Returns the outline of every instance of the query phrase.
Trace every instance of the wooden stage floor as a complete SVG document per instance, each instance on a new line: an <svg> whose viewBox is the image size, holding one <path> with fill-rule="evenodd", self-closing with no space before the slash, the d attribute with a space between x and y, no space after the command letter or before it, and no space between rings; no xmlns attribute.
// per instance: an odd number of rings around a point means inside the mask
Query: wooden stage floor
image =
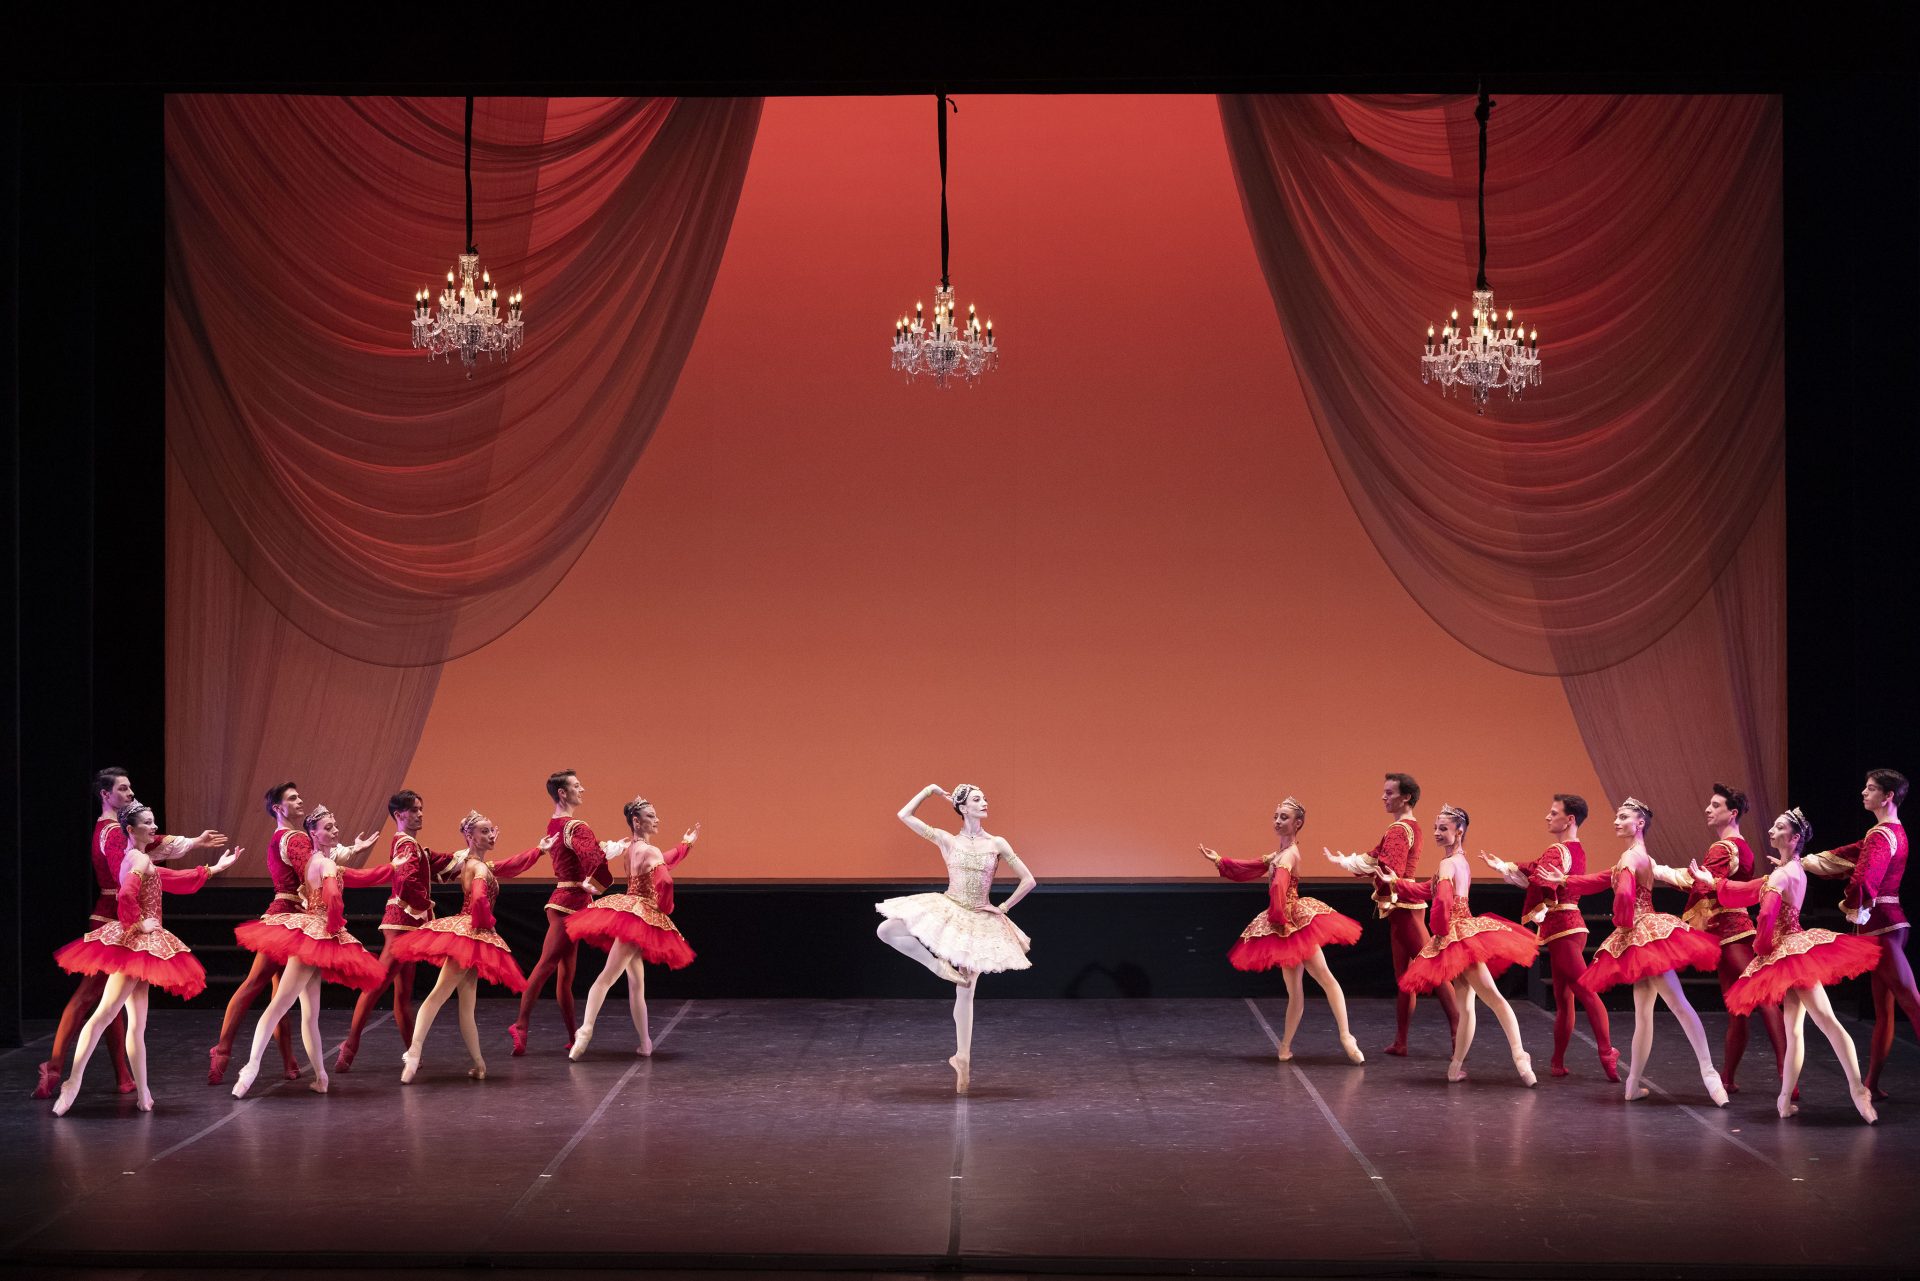
<svg viewBox="0 0 1920 1281"><path fill-rule="evenodd" d="M46 1039L0 1056L12 1085L0 1110L0 1266L79 1276L205 1275L216 1267L285 1279L303 1268L643 1267L663 1270L1176 1274L1604 1276L1797 1276L1909 1271L1920 1230L1909 1192L1920 1172L1920 1050L1904 1037L1896 1047L1880 1126L1859 1123L1824 1039L1809 1041L1800 1117L1773 1117L1771 1052L1758 1028L1731 1108L1708 1104L1677 1025L1661 1016L1647 1102L1626 1106L1578 1040L1565 1079L1547 1077L1550 1019L1537 1006L1515 1004L1542 1081L1529 1092L1513 1076L1497 1024L1483 1011L1467 1084L1446 1084L1444 1026L1436 1006L1422 1003L1410 1059L1377 1055L1392 1025L1389 1001L1352 1002L1366 1066L1345 1064L1323 1003L1311 1003L1291 1065L1272 1057L1283 1000L979 1001L972 1095L951 1094L949 1005L942 1001L654 1001L655 1057L636 1059L623 1004L610 1003L591 1057L568 1063L551 1003L542 1004L528 1056L508 1057L508 1001L481 1004L490 1080L470 1083L451 1009L439 1020L419 1082L402 1087L392 1020L370 1027L358 1064L325 1099L271 1079L242 1104L203 1083L216 1009L156 1013L149 1040L158 1110L138 1115L99 1055L73 1114L61 1121L26 1095ZM330 1046L344 1030L344 1010L324 1017ZM1615 1014L1616 1039L1630 1037L1630 1015ZM1722 1015L1704 1015L1717 1052Z"/></svg>

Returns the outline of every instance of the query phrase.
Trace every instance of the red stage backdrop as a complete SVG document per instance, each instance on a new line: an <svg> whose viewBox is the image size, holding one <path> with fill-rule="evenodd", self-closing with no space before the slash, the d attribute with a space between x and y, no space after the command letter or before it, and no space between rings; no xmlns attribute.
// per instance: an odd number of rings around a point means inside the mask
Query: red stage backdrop
<svg viewBox="0 0 1920 1281"><path fill-rule="evenodd" d="M620 801L644 792L671 826L707 822L689 877L897 877L935 872L933 852L893 821L892 812L926 782L982 784L1001 830L1046 880L1203 874L1196 841L1246 856L1271 847L1270 808L1289 792L1308 805L1307 846L1364 847L1380 833L1380 773L1408 769L1426 785L1423 819L1448 800L1474 813L1473 847L1530 857L1551 792L1579 790L1595 804L1589 849L1610 856L1606 794L1559 671L1497 663L1456 639L1376 547L1372 515L1342 488L1353 464L1330 456L1262 264L1214 98L974 97L952 121L954 283L1004 335L1004 367L975 390L902 386L885 369L893 317L930 297L939 263L930 99L770 100L760 114L737 203L694 193L627 226L639 245L678 235L695 271L725 242L684 363L623 370L620 335L641 303L613 249L573 276L529 277L528 357L475 379L404 357L406 297L457 249L457 149L444 230L413 225L353 303L352 341L379 360L397 410L377 431L398 452L457 425L475 398L506 397L505 421L541 441L541 361L569 361L555 346L597 345L612 354L547 395L662 370L673 393L635 462L600 443L622 420L584 405L545 440L609 506L578 556L540 567L558 583L523 615L364 624L363 604L316 597L317 622L274 607L222 517L182 518L218 500L178 480L227 411L170 393L170 768L175 825L220 821L259 842L258 791L288 775L361 826L383 818L375 797L404 783L427 794L429 843L454 844L457 817L477 805L517 844L544 827L548 770L578 769L600 834L618 835ZM1358 343L1400 353L1378 376L1417 385L1415 336L1440 300L1465 300L1473 266L1458 218L1431 227L1460 263L1438 298L1349 316ZM1656 776L1627 784L1656 805L1678 852L1704 843L1695 780ZM245 744L222 742L219 718L250 663L273 666ZM687 171L731 173L744 131L726 121L680 142ZM250 609L274 617L277 649L208 648L205 633ZM389 240L390 184L369 182L334 213ZM229 344L180 328L170 334L170 380L187 374L172 349L188 343L195 371L234 369ZM225 182L252 166L215 132L184 140L170 105L169 150L213 151ZM279 372L324 398L335 375L292 346ZM1728 665L1714 633L1665 633L1705 673ZM325 415L285 415L260 396L253 430L310 435ZM1671 760L1701 736L1654 718L1642 730ZM388 665L428 627L442 647L431 667ZM1531 404L1489 416L1522 456ZM1408 500L1473 503L1436 476ZM1727 757L1698 768L1738 776L1751 768L1732 733ZM202 280L179 250L169 293ZM593 235L559 192L549 213ZM434 102L421 115L457 122L458 102ZM1411 412L1448 412L1429 390ZM353 264L307 262L323 279Z"/></svg>

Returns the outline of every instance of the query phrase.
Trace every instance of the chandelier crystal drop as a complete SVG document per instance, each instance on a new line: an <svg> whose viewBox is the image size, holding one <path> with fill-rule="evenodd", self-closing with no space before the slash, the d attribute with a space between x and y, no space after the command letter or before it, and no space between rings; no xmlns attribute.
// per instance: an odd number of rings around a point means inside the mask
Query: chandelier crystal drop
<svg viewBox="0 0 1920 1281"><path fill-rule="evenodd" d="M956 377L971 386L974 380L997 368L998 348L991 318L983 322L970 303L963 318L958 311L949 277L949 232L947 202L947 96L941 93L937 100L939 161L941 182L941 281L935 292L934 314L929 322L921 302L916 302L912 317L900 316L895 322L890 350L892 369L910 382L922 375L929 376L940 388L947 388Z"/></svg>
<svg viewBox="0 0 1920 1281"><path fill-rule="evenodd" d="M467 247L447 274L446 285L436 302L425 287L414 295L411 347L428 351L429 358L458 356L471 380L479 354L507 359L523 342L522 294L510 293L503 304L488 272L481 266L478 249L474 243L471 169L473 98L466 98L465 151Z"/></svg>
<svg viewBox="0 0 1920 1281"><path fill-rule="evenodd" d="M1537 330L1530 331L1515 319L1511 308L1502 317L1495 306L1493 292L1486 278L1485 182L1488 120L1494 103L1482 87L1474 114L1479 124L1479 267L1468 324L1462 325L1457 308L1438 333L1429 325L1420 364L1422 384L1438 383L1446 396L1464 386L1470 390L1478 413L1484 414L1492 390L1504 388L1511 399L1520 400L1526 387L1539 385L1542 379Z"/></svg>

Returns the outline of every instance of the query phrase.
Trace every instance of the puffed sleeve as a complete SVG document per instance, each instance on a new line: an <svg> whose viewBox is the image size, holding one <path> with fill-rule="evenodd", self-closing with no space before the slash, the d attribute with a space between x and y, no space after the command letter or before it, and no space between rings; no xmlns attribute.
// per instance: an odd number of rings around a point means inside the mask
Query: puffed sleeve
<svg viewBox="0 0 1920 1281"><path fill-rule="evenodd" d="M153 868L153 874L158 877L163 893L190 894L198 892L205 884L209 876L209 869L203 865L188 869Z"/></svg>

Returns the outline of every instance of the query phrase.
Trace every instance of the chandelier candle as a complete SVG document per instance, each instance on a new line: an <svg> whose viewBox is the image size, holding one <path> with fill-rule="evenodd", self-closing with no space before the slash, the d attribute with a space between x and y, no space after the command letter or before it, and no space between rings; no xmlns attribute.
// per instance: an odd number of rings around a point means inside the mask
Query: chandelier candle
<svg viewBox="0 0 1920 1281"><path fill-rule="evenodd" d="M970 304L964 322L957 317L949 273L949 225L947 203L947 147L946 130L948 99L943 93L937 97L938 142L941 183L941 276L931 328L925 323L923 305L917 301L911 323L903 316L897 320L890 352L891 368L910 381L923 374L930 376L938 387L946 388L954 376L969 383L997 367L998 351L990 319L983 332L974 305Z"/></svg>

